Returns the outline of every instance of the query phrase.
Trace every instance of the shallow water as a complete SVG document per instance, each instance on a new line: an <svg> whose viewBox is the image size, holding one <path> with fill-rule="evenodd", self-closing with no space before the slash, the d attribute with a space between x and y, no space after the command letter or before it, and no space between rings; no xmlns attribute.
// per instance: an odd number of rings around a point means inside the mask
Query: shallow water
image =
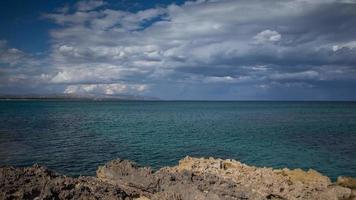
<svg viewBox="0 0 356 200"><path fill-rule="evenodd" d="M71 175L93 175L98 165L115 158L131 159L142 165L149 165L155 168L168 165L176 165L177 161L187 155L196 156L209 156L236 159L251 165L275 167L307 168L313 168L333 178L341 175L356 176L356 103L348 102L183 102L155 102L125 101L109 102L69 101L0 101L0 165L8 164L20 166L27 166L37 162L59 172Z"/></svg>

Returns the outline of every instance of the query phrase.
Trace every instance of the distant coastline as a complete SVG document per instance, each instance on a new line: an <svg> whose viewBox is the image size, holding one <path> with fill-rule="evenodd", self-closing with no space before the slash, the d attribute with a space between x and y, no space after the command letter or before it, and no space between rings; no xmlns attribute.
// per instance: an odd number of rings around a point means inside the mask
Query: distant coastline
<svg viewBox="0 0 356 200"><path fill-rule="evenodd" d="M38 101L36 100L45 101L150 101L173 102L277 102L275 103L282 102L315 102L319 103L338 102L356 103L356 101L354 100L309 100L267 100L269 99L263 100L237 100L205 99L207 100L199 99L162 99L154 97L132 96L97 96L99 97L91 96L79 96L75 97L71 96L26 96L0 96L0 101L22 101L20 100L27 101Z"/></svg>
<svg viewBox="0 0 356 200"><path fill-rule="evenodd" d="M117 100L130 101L140 100L144 101L147 100L151 101L154 100L160 100L159 98L153 97L140 96L132 95L91 95L69 94L52 94L42 95L38 94L18 95L8 95L4 94L6 95L0 95L0 101L4 101L23 100L49 100L58 101L56 100L65 101L119 101Z"/></svg>

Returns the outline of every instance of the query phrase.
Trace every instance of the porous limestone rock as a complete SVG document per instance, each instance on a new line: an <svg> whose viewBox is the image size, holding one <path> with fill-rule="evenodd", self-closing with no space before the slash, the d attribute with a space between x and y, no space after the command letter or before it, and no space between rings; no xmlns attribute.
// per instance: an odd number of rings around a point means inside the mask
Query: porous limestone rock
<svg viewBox="0 0 356 200"><path fill-rule="evenodd" d="M73 178L60 175L41 166L34 165L30 167L23 168L5 167L0 168L0 199L17 199L19 200L26 199L30 200L35 199L88 199L103 199L122 200L129 196L119 188L92 177L85 177Z"/></svg>
<svg viewBox="0 0 356 200"><path fill-rule="evenodd" d="M237 161L228 159L228 160L217 159L211 158L207 159L186 157L180 161L178 166L174 167L181 171L186 170L190 171L194 174L212 174L222 178L228 178L239 184L249 188L251 190L256 192L267 199L271 197L282 199L338 199L339 194L337 194L331 186L331 182L329 178L321 174L314 170L304 171L299 169L293 170L286 169L276 170L269 168L258 168L246 165Z"/></svg>
<svg viewBox="0 0 356 200"><path fill-rule="evenodd" d="M338 185L352 189L356 189L356 178L348 177L339 176L337 179L337 182L336 182Z"/></svg>
<svg viewBox="0 0 356 200"><path fill-rule="evenodd" d="M244 164L234 160L226 160L210 158L197 158L187 157L179 161L177 166L162 168L156 171L146 167L140 167L133 162L119 159L111 161L97 169L97 177L83 177L73 178L60 175L43 167L36 165L24 168L0 167L0 199L86 199L159 200L266 200L270 199L283 200L356 200L355 179L348 177L339 177L337 183L332 183L329 178L314 170L305 171L300 169L284 169L260 168Z"/></svg>

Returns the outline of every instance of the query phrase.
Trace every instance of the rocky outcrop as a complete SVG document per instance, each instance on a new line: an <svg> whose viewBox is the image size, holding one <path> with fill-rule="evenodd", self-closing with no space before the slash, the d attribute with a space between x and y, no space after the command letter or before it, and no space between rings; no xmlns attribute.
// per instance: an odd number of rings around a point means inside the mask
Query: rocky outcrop
<svg viewBox="0 0 356 200"><path fill-rule="evenodd" d="M92 177L85 177L73 178L60 175L43 167L36 165L24 168L4 167L0 168L0 200L21 199L99 199L115 199L119 200L124 199L128 196L124 191L119 188Z"/></svg>
<svg viewBox="0 0 356 200"><path fill-rule="evenodd" d="M355 200L356 200L356 178L346 177L341 177L343 176L339 177L338 178L336 183L341 186L348 188L352 189L351 190L351 192L350 199Z"/></svg>
<svg viewBox="0 0 356 200"><path fill-rule="evenodd" d="M140 167L133 162L125 160L114 160L98 168L96 177L85 177L73 178L60 175L36 165L28 168L22 168L4 167L0 169L0 199L112 199L171 200L179 200L204 199L213 200L224 199L228 200L243 199L289 199L356 200L355 190L355 178L340 177L336 183L332 183L329 178L314 170L305 171L298 169L293 170L285 169L260 168L249 166L234 160L210 159L186 157L180 161L178 166L166 167L156 171L146 167Z"/></svg>
<svg viewBox="0 0 356 200"><path fill-rule="evenodd" d="M346 177L341 177L343 176L339 177L338 176L337 183L339 185L353 189L356 189L356 178Z"/></svg>

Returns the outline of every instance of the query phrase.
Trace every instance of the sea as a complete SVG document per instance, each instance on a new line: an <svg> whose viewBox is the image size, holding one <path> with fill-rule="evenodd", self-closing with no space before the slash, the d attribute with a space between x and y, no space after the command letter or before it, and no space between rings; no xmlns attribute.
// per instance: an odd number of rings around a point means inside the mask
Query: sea
<svg viewBox="0 0 356 200"><path fill-rule="evenodd" d="M247 164L261 167L314 169L334 179L339 175L356 177L356 102L325 102L241 101L97 101L13 100L11 101L0 101L0 165L29 166L38 163L56 171L71 176L94 175L98 166L113 159L129 159L143 166L151 166L154 170L164 166L177 165L179 160L186 156L234 159Z"/></svg>

